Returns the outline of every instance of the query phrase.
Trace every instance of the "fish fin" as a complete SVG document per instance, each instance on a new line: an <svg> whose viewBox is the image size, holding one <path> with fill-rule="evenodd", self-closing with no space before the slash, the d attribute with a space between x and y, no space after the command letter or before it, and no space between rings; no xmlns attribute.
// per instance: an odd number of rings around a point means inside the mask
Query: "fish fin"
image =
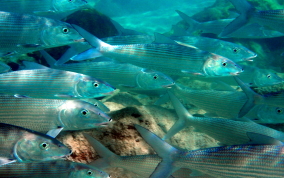
<svg viewBox="0 0 284 178"><path fill-rule="evenodd" d="M169 95L167 94L165 94L161 96L160 97L154 104L155 105L161 105L169 101Z"/></svg>
<svg viewBox="0 0 284 178"><path fill-rule="evenodd" d="M247 100L245 104L244 104L239 112L238 117L240 118L246 115L255 105L256 102L257 104L257 101L262 99L264 97L256 93L242 82L238 77L234 77L234 78L239 85L241 87L243 91L246 95L248 99Z"/></svg>
<svg viewBox="0 0 284 178"><path fill-rule="evenodd" d="M172 30L173 32L172 36L187 36L188 34L186 30L182 28L177 25L172 25Z"/></svg>
<svg viewBox="0 0 284 178"><path fill-rule="evenodd" d="M56 66L54 65L56 62L56 60L44 50L41 50L39 51L50 67L52 67L52 68Z"/></svg>
<svg viewBox="0 0 284 178"><path fill-rule="evenodd" d="M25 70L41 69L49 69L49 68L40 64L32 62L27 61L23 61L24 67L25 65Z"/></svg>
<svg viewBox="0 0 284 178"><path fill-rule="evenodd" d="M67 49L65 53L60 57L61 58L57 60L54 64L55 66L59 66L65 63L70 60L70 58L78 54L77 50L71 46L71 47Z"/></svg>
<svg viewBox="0 0 284 178"><path fill-rule="evenodd" d="M247 144L253 144L270 145L283 145L283 142L280 141L274 138L269 136L256 133L252 132L247 132L247 135L250 140L251 141Z"/></svg>
<svg viewBox="0 0 284 178"><path fill-rule="evenodd" d="M43 45L37 44L18 44L17 47L31 48L35 48L40 47Z"/></svg>
<svg viewBox="0 0 284 178"><path fill-rule="evenodd" d="M219 35L219 37L225 37L230 34L237 30L248 23L250 17L252 13L255 9L254 7L245 0L230 0L230 1L235 7L240 14L240 15L227 25Z"/></svg>
<svg viewBox="0 0 284 178"><path fill-rule="evenodd" d="M94 165L95 166L99 165L103 167L108 167L112 164L110 163L116 160L116 159L120 159L120 157L112 152L103 145L98 141L96 139L85 133L83 133L84 137L86 138L89 143L102 158L93 162L90 163L90 165ZM103 165L100 165L101 164Z"/></svg>
<svg viewBox="0 0 284 178"><path fill-rule="evenodd" d="M155 151L158 155L158 156L162 158L162 160L158 165L150 177L153 178L167 177L170 176L173 171L177 170L177 168L173 167L174 156L179 150L175 148L169 144L164 141L156 135L143 127L135 124L136 125L134 125L136 129L144 139Z"/></svg>
<svg viewBox="0 0 284 178"><path fill-rule="evenodd" d="M177 46L178 43L171 39L159 33L154 33L155 39L153 42L154 43L169 44L176 44Z"/></svg>
<svg viewBox="0 0 284 178"><path fill-rule="evenodd" d="M123 27L117 22L111 19L110 20L116 29L118 33L118 36L133 35L137 35L144 34L139 32L138 32L134 30L128 29L126 29Z"/></svg>
<svg viewBox="0 0 284 178"><path fill-rule="evenodd" d="M182 104L176 97L172 92L168 91L168 94L171 100L172 104L173 105L178 116L178 121L175 122L175 123L166 134L163 138L163 140L169 139L181 130L188 126L187 123L187 118L193 118L193 117L186 109Z"/></svg>
<svg viewBox="0 0 284 178"><path fill-rule="evenodd" d="M58 127L60 128L53 129L48 131L46 134L47 135L51 136L52 138L56 138L63 129L63 127Z"/></svg>
<svg viewBox="0 0 284 178"><path fill-rule="evenodd" d="M95 58L102 56L102 54L100 53L98 48L91 48L87 50L72 57L69 59L76 61L80 61L88 59ZM62 63L62 61L59 62Z"/></svg>
<svg viewBox="0 0 284 178"><path fill-rule="evenodd" d="M12 163L16 162L16 160L15 159L11 159L3 157L0 157L0 166L6 165Z"/></svg>
<svg viewBox="0 0 284 178"><path fill-rule="evenodd" d="M184 13L178 10L175 11L179 14L179 15L185 22L189 24L189 28L186 30L189 31L191 33L193 33L198 27L200 23L196 21L195 20Z"/></svg>
<svg viewBox="0 0 284 178"><path fill-rule="evenodd" d="M95 48L99 48L101 46L112 46L102 41L92 34L80 27L74 24L71 24L74 29L86 40L89 44Z"/></svg>

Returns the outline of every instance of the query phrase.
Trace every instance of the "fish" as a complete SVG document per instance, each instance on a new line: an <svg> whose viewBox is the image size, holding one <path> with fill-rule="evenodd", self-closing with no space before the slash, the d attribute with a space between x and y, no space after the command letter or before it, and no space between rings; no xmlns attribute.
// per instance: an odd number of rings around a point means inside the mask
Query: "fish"
<svg viewBox="0 0 284 178"><path fill-rule="evenodd" d="M55 61L49 54L42 50L41 53L51 67L57 69L75 72L81 73L90 76L99 78L109 83L116 88L123 90L133 90L137 89L146 90L151 90L164 88L171 87L174 83L173 79L166 75L160 72L154 70L142 68L131 64L125 63L119 63L115 61L106 59L106 60L91 62L86 62L67 64L58 65L54 65Z"/></svg>
<svg viewBox="0 0 284 178"><path fill-rule="evenodd" d="M3 165L12 163L17 162L22 163L26 163L40 161L46 161L59 159L70 154L71 150L57 140L50 136L31 130L21 127L3 123L0 123L0 167Z"/></svg>
<svg viewBox="0 0 284 178"><path fill-rule="evenodd" d="M228 119L214 118L202 117L198 117L192 116L176 97L172 92L168 91L172 104L174 107L179 119L170 129L167 133L162 139L165 140L169 139L177 133L184 128L188 126L193 126L197 130L208 135L217 140L223 144L228 145L234 145L247 144L250 142L250 138L247 135L248 132L251 132L268 136L276 139L283 142L284 140L284 133L270 128L256 123L252 121L246 121L244 118L240 121L236 121Z"/></svg>
<svg viewBox="0 0 284 178"><path fill-rule="evenodd" d="M284 33L284 26L283 28L284 23L283 19L284 15L284 9L270 10L258 10L247 1L245 0L230 0L230 2L234 5L236 9L240 14L240 15L227 25L219 35L221 37L223 37L229 35L233 32L245 25L251 23L257 23L262 26L264 26L277 31Z"/></svg>
<svg viewBox="0 0 284 178"><path fill-rule="evenodd" d="M53 15L52 17L56 16L60 16L60 18L58 19L62 18L61 14L62 15L66 16L71 13L78 10L89 7L88 6L88 1L86 0L57 0L53 1L45 0L27 0L23 1L19 0L1 0L0 3L0 11L11 12L18 12L35 15L40 16L51 17L49 16Z"/></svg>
<svg viewBox="0 0 284 178"><path fill-rule="evenodd" d="M124 62L139 66L140 67L156 70L166 74L167 75L177 75L181 76L190 75L198 75L210 77L237 75L243 71L239 65L228 59L221 56L197 49L180 45L174 42L170 44L172 40L156 33L156 43L146 44L122 45L113 46L105 43L80 27L75 25L73 25L76 30L94 47L84 52L74 56L70 59L77 61L84 60L90 58L96 58L103 55L103 56L112 58L120 62Z"/></svg>
<svg viewBox="0 0 284 178"><path fill-rule="evenodd" d="M183 168L188 168L215 177L257 177L261 178L272 177L278 178L283 177L284 173L283 164L284 155L282 154L283 144L276 139L254 133L248 133L248 136L255 139L266 139L263 144L259 144L256 142L252 144L238 145L215 147L190 151L178 149L167 143L153 133L141 126L135 124L135 127L140 134L144 139L155 151L162 159L150 177L153 178L168 177L176 170Z"/></svg>
<svg viewBox="0 0 284 178"><path fill-rule="evenodd" d="M16 56L22 54L28 53L40 50L47 48L57 47L79 42L84 39L78 33L70 24L56 20L51 19L47 18L28 14L24 14L9 12L0 11L0 50L0 57Z"/></svg>
<svg viewBox="0 0 284 178"><path fill-rule="evenodd" d="M35 177L50 178L57 177L80 178L108 178L110 177L107 173L92 166L87 165L85 164L63 160L57 160L53 161L36 162L30 163L13 163L1 166L0 169L0 176L8 178L9 177L21 177L26 178Z"/></svg>
<svg viewBox="0 0 284 178"><path fill-rule="evenodd" d="M102 41L111 45L115 45L132 44L148 44L154 42L155 38L153 35L145 35L139 34L141 35L129 35L117 36L113 36L100 39L102 40Z"/></svg>
<svg viewBox="0 0 284 178"><path fill-rule="evenodd" d="M58 128L63 128L64 131L69 130L79 130L95 128L106 125L113 120L111 119L112 118L92 104L84 101L78 100L69 100L47 99L29 98L25 97L21 98L7 95L0 95L0 123L4 123L16 125L43 133L45 133L51 130L55 130Z"/></svg>
<svg viewBox="0 0 284 178"><path fill-rule="evenodd" d="M21 70L0 74L0 93L4 93L21 97L44 98L49 99L59 99L90 98L94 98L109 95L115 90L112 86L107 83L95 78L85 75L78 73L60 70L53 69L47 68L41 69ZM28 62L24 64L28 67Z"/></svg>
<svg viewBox="0 0 284 178"><path fill-rule="evenodd" d="M258 56L257 55L257 54L253 52L244 46L229 42L217 39L205 37L197 36L174 36L170 38L174 40L178 43L182 45L190 45L198 48L199 49L213 53L227 58L235 62L250 61L254 60L252 59Z"/></svg>
<svg viewBox="0 0 284 178"><path fill-rule="evenodd" d="M186 30L189 36L190 35L200 35L206 33L210 33L214 34L219 35L226 26L231 23L234 19L222 19L204 22L200 22L196 21L182 12L177 10L178 11L176 11L185 22L189 24L189 28ZM230 34L225 35L227 36L222 36L222 38L247 38L256 39L269 38L280 37L284 36L284 33L274 30L263 27L263 26L256 23L252 23L254 24L247 24L247 25L240 28Z"/></svg>
<svg viewBox="0 0 284 178"><path fill-rule="evenodd" d="M98 168L104 170L111 167L119 167L135 173L143 177L150 177L151 173L153 172L155 168L162 159L156 154L157 155L146 155L124 156L119 156L112 152L94 138L87 134L83 133L83 134L89 143L95 150L99 155L101 158L98 159L94 161L89 164L90 165ZM175 173L170 177L173 178L179 178L179 177L178 175L177 177ZM183 169L182 171L178 171L176 172L183 173ZM191 171L187 170L190 175Z"/></svg>

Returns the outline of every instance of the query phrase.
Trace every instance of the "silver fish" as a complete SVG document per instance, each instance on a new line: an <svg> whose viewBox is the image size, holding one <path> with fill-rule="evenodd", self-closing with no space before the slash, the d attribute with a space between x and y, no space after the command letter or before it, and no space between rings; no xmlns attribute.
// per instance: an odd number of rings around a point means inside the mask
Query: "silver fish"
<svg viewBox="0 0 284 178"><path fill-rule="evenodd" d="M95 77L99 78L109 83L115 87L124 90L136 90L134 89L151 90L165 88L174 85L174 81L169 77L162 73L157 71L146 69L131 64L123 63L119 63L112 60L105 60L97 62L91 62L67 64L58 65L54 65L55 61L49 54L44 51L40 51L48 63L50 65L54 68L62 70L71 71L76 72Z"/></svg>
<svg viewBox="0 0 284 178"><path fill-rule="evenodd" d="M152 43L155 39L155 37L151 35L127 35L123 36L114 36L100 39L103 41L111 45L135 44L147 44Z"/></svg>
<svg viewBox="0 0 284 178"><path fill-rule="evenodd" d="M169 74L183 76L187 74L192 75L215 76L223 76L236 75L242 72L242 68L227 58L194 48L187 47L176 43L170 45L168 42L158 44L154 43L150 44L121 45L113 46L103 42L80 27L74 25L74 27L94 48L72 57L71 60L84 60L88 58L95 58L103 55L114 59L121 62L125 62L142 67L157 70L166 74ZM162 35L156 34L157 40L160 38L165 38ZM159 39L159 42L163 40L165 39Z"/></svg>
<svg viewBox="0 0 284 178"><path fill-rule="evenodd" d="M22 14L7 12L0 11L0 57L7 56L15 54L22 54L40 50L42 49L49 48L71 44L82 40L82 38L74 28L70 24L63 22L43 17L36 16L27 14Z"/></svg>
<svg viewBox="0 0 284 178"><path fill-rule="evenodd" d="M228 177L232 178L239 177L256 177L263 178L270 177L281 178L284 174L284 166L283 162L284 156L282 153L283 148L283 144L272 138L253 133L248 133L248 136L252 137L259 137L259 139L267 139L265 144L238 145L230 146L216 147L199 150L189 151L177 149L159 138L157 135L138 125L135 126L137 130L148 144L152 147L163 160L159 164L151 175L150 177L153 178L168 177L176 170L183 168L187 168L199 171L214 177ZM273 145L273 142L281 145ZM271 144L268 144L270 140Z"/></svg>
<svg viewBox="0 0 284 178"><path fill-rule="evenodd" d="M13 163L6 165L1 166L0 169L0 177L7 177L5 178L14 177L29 178L33 177L50 178L58 177L79 178L109 178L109 175L102 171L92 166L90 166L85 164L73 162L62 160L59 160L55 161L49 161L29 163Z"/></svg>
<svg viewBox="0 0 284 178"><path fill-rule="evenodd" d="M0 3L0 9L1 11L12 12L18 12L36 15L49 17L52 15L56 15L58 16L63 14L65 15L69 15L65 13L71 13L77 10L88 7L88 3L87 0L52 0L54 1L46 0L24 0L26 1L18 0L1 0Z"/></svg>
<svg viewBox="0 0 284 178"><path fill-rule="evenodd" d="M171 99L172 104L174 107L179 118L179 119L171 128L163 138L165 140L170 138L181 130L187 126L192 126L196 129L208 135L221 142L222 144L231 145L247 144L251 141L247 134L249 132L257 133L268 136L274 138L283 142L284 140L284 133L281 132L262 125L257 124L251 121L249 122L234 121L229 119L212 118L204 117L195 117L190 114L184 107L176 97L170 92L168 92Z"/></svg>
<svg viewBox="0 0 284 178"><path fill-rule="evenodd" d="M21 97L30 97L39 98L56 99L89 98L105 96L109 94L114 91L114 88L108 84L98 79L85 75L77 73L59 70L47 68L43 69L33 70L23 70L11 72L0 74L0 93L10 94L15 95Z"/></svg>
<svg viewBox="0 0 284 178"><path fill-rule="evenodd" d="M87 102L82 101L78 100L65 100L49 99L23 98L19 98L12 96L0 95L0 122L19 126L40 132L46 133L47 132L59 128L63 128L63 130L78 130L95 128L106 124L111 121L110 117L95 106Z"/></svg>
<svg viewBox="0 0 284 178"><path fill-rule="evenodd" d="M193 19L182 12L181 11L177 11L181 18L186 21L189 25L190 26L187 30L188 35L200 35L204 33L212 33L218 35L219 35L226 26L231 23L234 19L222 19L204 22L198 22ZM222 38L271 38L284 36L284 33L266 28L261 25L254 23L253 24L249 24L240 28L232 33L225 36L222 36Z"/></svg>
<svg viewBox="0 0 284 178"><path fill-rule="evenodd" d="M61 143L55 139L49 136L35 131L12 125L8 124L0 123L0 165L2 165L17 162L23 163L39 161L45 161L58 159L64 156L69 155L71 151L65 146Z"/></svg>
<svg viewBox="0 0 284 178"><path fill-rule="evenodd" d="M282 33L284 33L284 26L283 28L284 23L283 19L284 15L284 9L272 10L258 10L245 0L230 0L230 1L235 7L240 14L240 15L227 25L220 34L219 36L222 37L229 35L233 32L245 25L249 23L258 23L259 25L268 27L271 29L273 29Z"/></svg>

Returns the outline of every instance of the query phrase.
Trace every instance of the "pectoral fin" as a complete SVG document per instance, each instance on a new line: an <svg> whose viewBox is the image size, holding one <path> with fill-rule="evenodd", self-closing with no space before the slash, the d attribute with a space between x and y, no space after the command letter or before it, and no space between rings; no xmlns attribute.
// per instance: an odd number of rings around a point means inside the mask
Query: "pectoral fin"
<svg viewBox="0 0 284 178"><path fill-rule="evenodd" d="M15 159L11 159L3 157L0 157L0 166L1 166L12 163L16 162L16 160Z"/></svg>
<svg viewBox="0 0 284 178"><path fill-rule="evenodd" d="M46 135L48 135L54 138L56 138L63 129L63 127L59 127L61 128L53 129L51 130L46 133Z"/></svg>

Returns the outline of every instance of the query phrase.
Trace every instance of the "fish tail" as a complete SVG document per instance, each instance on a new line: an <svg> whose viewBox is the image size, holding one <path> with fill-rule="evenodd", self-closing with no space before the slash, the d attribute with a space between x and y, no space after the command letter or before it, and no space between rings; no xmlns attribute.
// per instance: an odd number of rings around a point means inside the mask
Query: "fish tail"
<svg viewBox="0 0 284 178"><path fill-rule="evenodd" d="M240 14L237 18L235 18L232 22L227 25L219 35L219 37L225 37L230 34L232 33L243 26L247 24L252 14L255 10L255 8L249 3L245 0L230 0L230 2L234 5L236 9Z"/></svg>
<svg viewBox="0 0 284 178"><path fill-rule="evenodd" d="M246 102L241 109L238 115L239 119L240 118L246 115L255 105L256 104L261 104L264 97L256 93L241 81L238 77L234 77L236 81L242 89L245 94L246 94L247 98L248 98Z"/></svg>
<svg viewBox="0 0 284 178"><path fill-rule="evenodd" d="M44 50L40 50L41 55L42 55L50 67L53 68L55 67L56 60Z"/></svg>
<svg viewBox="0 0 284 178"><path fill-rule="evenodd" d="M153 178L158 178L165 177L165 178L171 175L171 173L178 169L178 168L173 165L174 161L175 154L176 154L180 151L164 141L156 135L143 127L138 125L135 125L135 127L140 134L143 138L155 151L162 160L158 165L150 177Z"/></svg>
<svg viewBox="0 0 284 178"><path fill-rule="evenodd" d="M102 158L96 160L90 163L90 165L94 166L100 169L103 169L111 166L111 162L113 162L118 159L120 158L120 157L112 152L103 145L98 141L89 135L84 133L83 134L84 136L90 144L95 150Z"/></svg>
<svg viewBox="0 0 284 178"><path fill-rule="evenodd" d="M175 109L179 119L176 122L170 129L163 138L163 140L165 140L169 139L181 130L188 126L187 121L188 118L193 118L193 117L186 109L182 104L172 92L168 91L168 94Z"/></svg>
<svg viewBox="0 0 284 178"><path fill-rule="evenodd" d="M197 30L198 27L200 23L196 21L184 13L178 10L175 11L179 14L179 15L185 22L189 24L189 28L186 30L191 33L192 33Z"/></svg>

